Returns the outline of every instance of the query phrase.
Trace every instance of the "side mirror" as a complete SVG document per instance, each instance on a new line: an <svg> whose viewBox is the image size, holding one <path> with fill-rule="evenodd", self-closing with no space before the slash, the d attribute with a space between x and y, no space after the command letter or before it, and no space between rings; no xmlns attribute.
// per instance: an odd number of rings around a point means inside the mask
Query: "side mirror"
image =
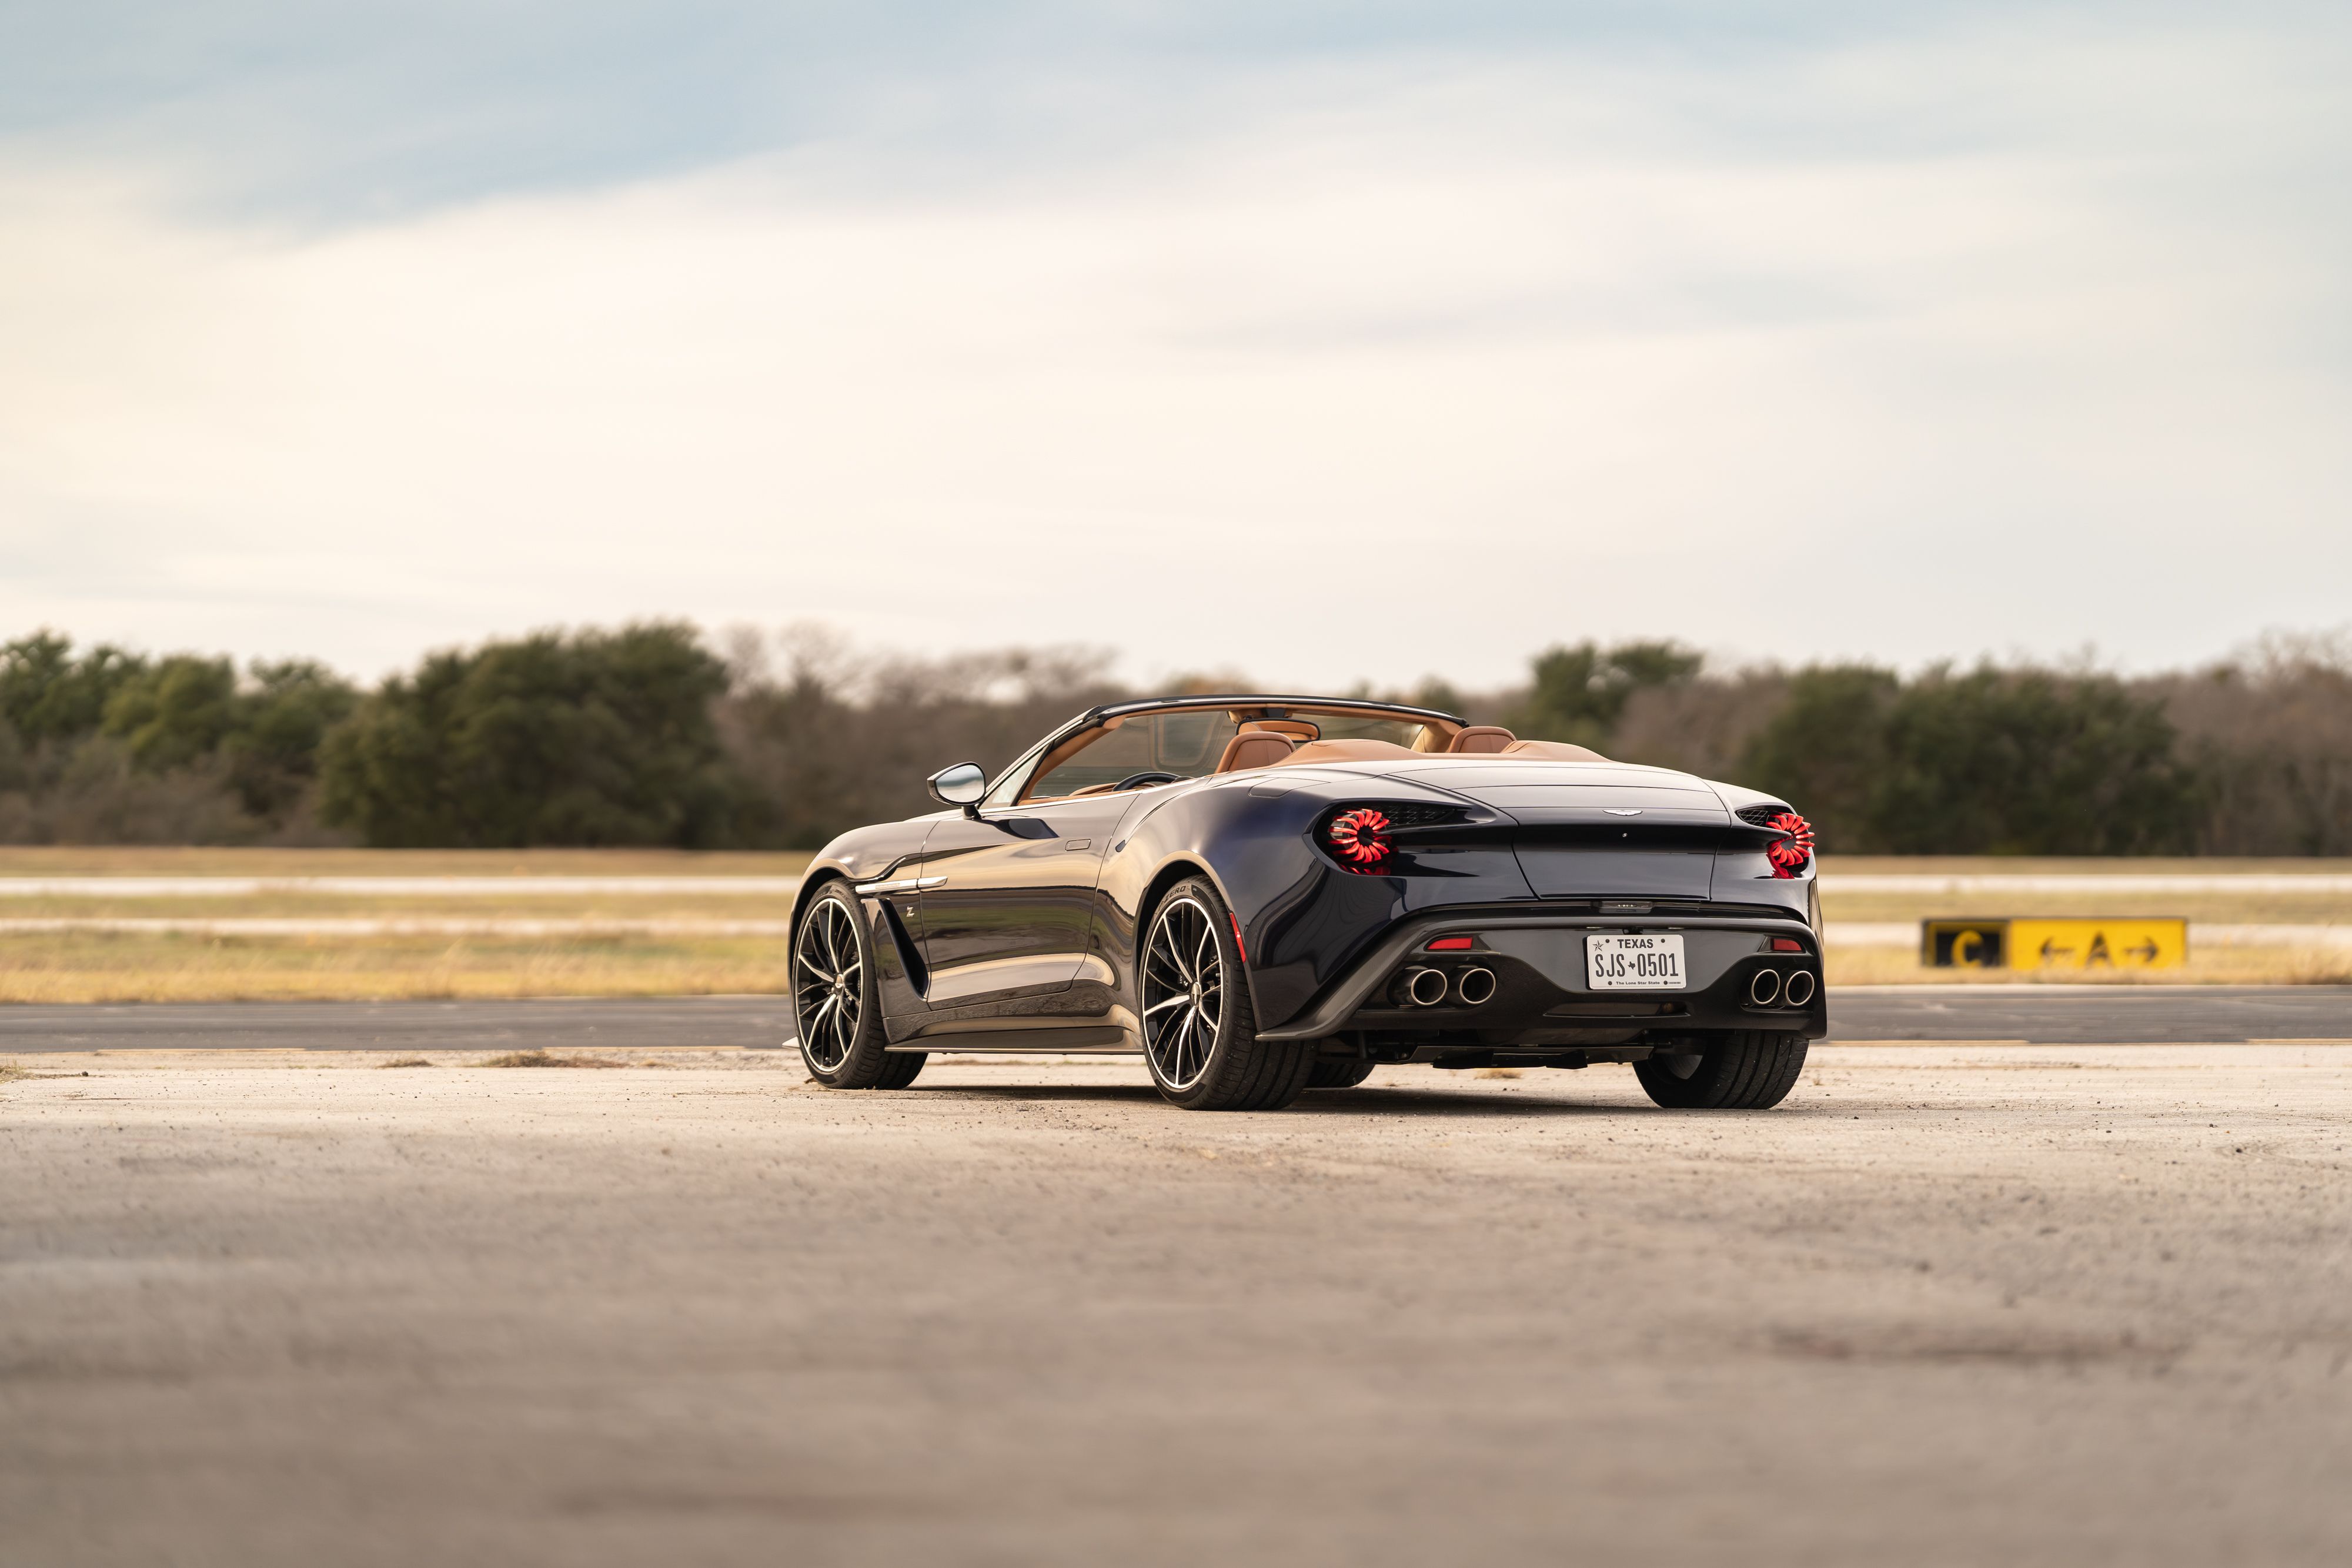
<svg viewBox="0 0 2352 1568"><path fill-rule="evenodd" d="M961 808L967 815L976 815L976 806L985 794L987 784L985 773L975 762L962 762L942 769L927 779L927 789L932 798L943 804Z"/></svg>

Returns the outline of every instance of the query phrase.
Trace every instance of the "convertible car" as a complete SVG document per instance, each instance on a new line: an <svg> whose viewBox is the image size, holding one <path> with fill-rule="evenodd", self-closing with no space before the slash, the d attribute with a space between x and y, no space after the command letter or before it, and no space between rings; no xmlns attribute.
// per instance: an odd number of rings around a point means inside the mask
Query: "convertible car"
<svg viewBox="0 0 2352 1568"><path fill-rule="evenodd" d="M911 1082L932 1051L1133 1052L1166 1099L1190 1109L1276 1109L1310 1089L1349 1088L1385 1062L1447 1069L1630 1063L1651 1099L1668 1107L1763 1109L1785 1097L1826 1025L1811 831L1790 804L1763 794L1392 703L1262 695L1218 695L1124 703L1090 709L1048 735L992 780L972 762L943 768L928 784L944 811L845 833L816 856L794 903L790 984L807 1071L833 1088L900 1088Z"/></svg>

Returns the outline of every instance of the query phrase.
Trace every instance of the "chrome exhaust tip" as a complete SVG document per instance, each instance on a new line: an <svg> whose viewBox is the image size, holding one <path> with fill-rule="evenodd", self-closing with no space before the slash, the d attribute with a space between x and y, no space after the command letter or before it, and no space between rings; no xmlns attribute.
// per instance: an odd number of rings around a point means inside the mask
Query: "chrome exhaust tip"
<svg viewBox="0 0 2352 1568"><path fill-rule="evenodd" d="M1781 983L1779 972L1769 967L1758 971L1752 978L1748 989L1748 997L1751 1003L1759 1007L1770 1007L1780 995Z"/></svg>
<svg viewBox="0 0 2352 1568"><path fill-rule="evenodd" d="M1473 1006L1482 1005L1492 998L1497 988L1496 977L1492 970L1482 967L1472 967L1459 971L1454 979L1454 993L1462 1002Z"/></svg>
<svg viewBox="0 0 2352 1568"><path fill-rule="evenodd" d="M1799 970L1791 973L1788 977L1783 991L1785 1002L1791 1007L1805 1007L1815 995L1816 981L1809 971Z"/></svg>
<svg viewBox="0 0 2352 1568"><path fill-rule="evenodd" d="M1410 1005L1423 1007L1433 1006L1444 1000L1448 990L1448 981L1444 972L1433 968L1421 967L1408 971L1404 977L1405 997Z"/></svg>

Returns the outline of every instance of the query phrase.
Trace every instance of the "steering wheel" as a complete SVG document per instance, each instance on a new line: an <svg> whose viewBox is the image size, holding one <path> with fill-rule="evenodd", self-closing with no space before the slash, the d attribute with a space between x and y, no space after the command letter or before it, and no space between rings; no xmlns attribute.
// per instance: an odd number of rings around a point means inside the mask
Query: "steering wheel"
<svg viewBox="0 0 2352 1568"><path fill-rule="evenodd" d="M1181 776L1171 772L1153 770L1149 770L1130 775L1118 781L1113 788L1113 793L1137 788L1181 781Z"/></svg>

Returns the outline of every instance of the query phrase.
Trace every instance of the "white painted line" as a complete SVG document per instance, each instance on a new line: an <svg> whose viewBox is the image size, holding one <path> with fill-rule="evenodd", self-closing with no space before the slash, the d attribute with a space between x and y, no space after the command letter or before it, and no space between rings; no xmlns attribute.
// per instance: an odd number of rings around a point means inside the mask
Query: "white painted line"
<svg viewBox="0 0 2352 1568"><path fill-rule="evenodd" d="M1993 894L2039 893L2152 893L2156 894L2294 893L2315 894L2352 894L2352 874L2330 873L2294 874L2266 873L1823 873L1819 880L1823 894Z"/></svg>
<svg viewBox="0 0 2352 1568"><path fill-rule="evenodd" d="M2210 994L2215 991L2309 994L2312 990L2340 990L2347 988L2280 983L2217 986L2185 978L2170 978L2171 971L2124 971L2125 977L2106 982L2056 982L2040 977L2053 971L2001 969L1975 971L1985 977L1979 980L1835 986L1831 994L1841 997L1864 993L1908 997L1935 994L1983 996L2006 991L2012 996L2045 998L2053 995L2108 999L2117 1003L2140 1002L2173 1007L2179 993Z"/></svg>
<svg viewBox="0 0 2352 1568"><path fill-rule="evenodd" d="M2284 924L2271 925L2190 922L2189 945L2192 952L2201 947L2352 948L2352 925ZM1844 948L1917 948L1921 931L1916 922L1831 922L1826 928L1828 946Z"/></svg>
<svg viewBox="0 0 2352 1568"><path fill-rule="evenodd" d="M1826 925L1824 936L1828 945L1836 947L1917 947L1920 939L1917 923L1895 922L1879 923L1831 922Z"/></svg>
<svg viewBox="0 0 2352 1568"><path fill-rule="evenodd" d="M45 916L0 918L0 935L89 933L283 936L480 936L514 937L636 935L678 936L789 936L791 925L784 919L566 917L179 916ZM2190 946L2352 948L2352 925L2235 925L2191 923ZM1827 942L1836 948L1916 948L1920 937L1916 923L1830 923Z"/></svg>
<svg viewBox="0 0 2352 1568"><path fill-rule="evenodd" d="M2236 946L2352 947L2352 925L2229 925L2191 922L2189 937L2192 950L2200 946Z"/></svg>
<svg viewBox="0 0 2352 1568"><path fill-rule="evenodd" d="M172 897L242 896L270 893L398 896L752 895L787 895L798 889L801 876L710 875L311 876L0 876L0 897ZM2276 894L2352 894L2352 873L1827 873L1820 878L1824 893L1990 894L2039 893Z"/></svg>
<svg viewBox="0 0 2352 1568"><path fill-rule="evenodd" d="M575 919L490 918L248 917L205 918L148 917L0 918L0 935L85 933L200 935L235 936L473 936L495 937L632 936L788 936L791 924L782 919L760 920L583 918Z"/></svg>
<svg viewBox="0 0 2352 1568"><path fill-rule="evenodd" d="M276 894L340 894L367 896L424 897L635 895L788 896L802 884L800 876L495 876L133 877L0 877L0 897L233 897Z"/></svg>

